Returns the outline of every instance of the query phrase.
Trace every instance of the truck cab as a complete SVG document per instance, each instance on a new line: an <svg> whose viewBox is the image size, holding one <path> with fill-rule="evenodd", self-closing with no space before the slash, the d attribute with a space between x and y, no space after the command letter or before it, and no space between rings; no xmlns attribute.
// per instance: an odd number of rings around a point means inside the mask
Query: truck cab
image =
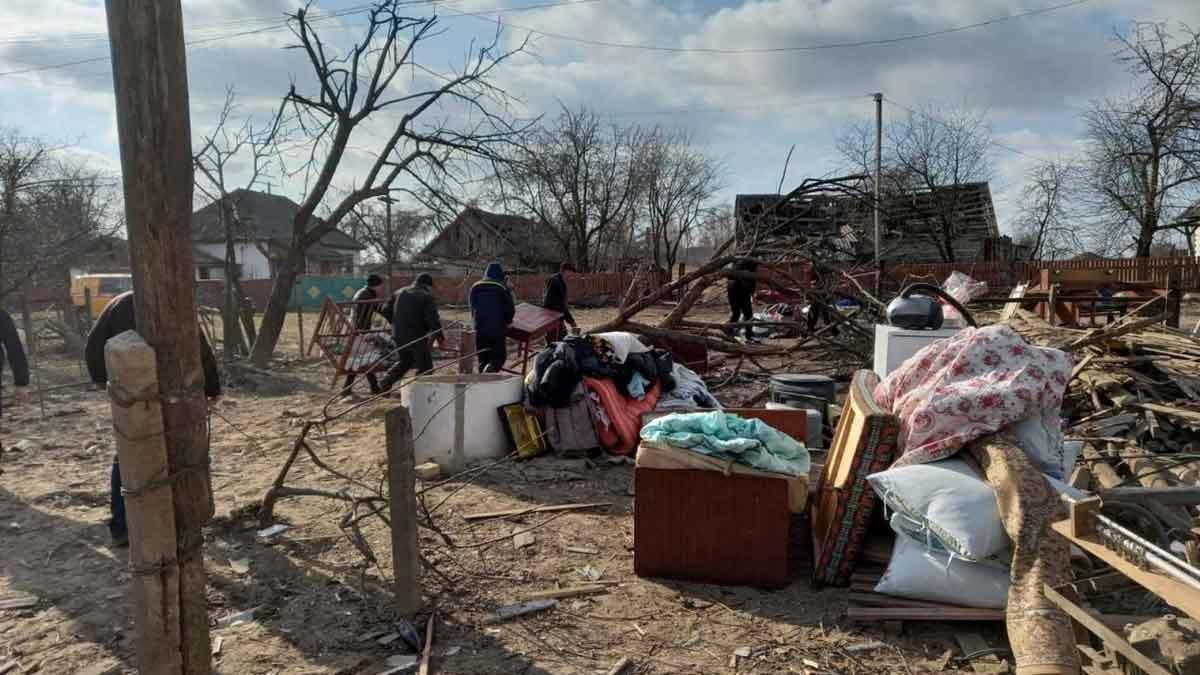
<svg viewBox="0 0 1200 675"><path fill-rule="evenodd" d="M90 274L73 277L71 287L71 297L72 303L82 318L89 322L96 318L112 298L133 289L132 274L119 274Z"/></svg>

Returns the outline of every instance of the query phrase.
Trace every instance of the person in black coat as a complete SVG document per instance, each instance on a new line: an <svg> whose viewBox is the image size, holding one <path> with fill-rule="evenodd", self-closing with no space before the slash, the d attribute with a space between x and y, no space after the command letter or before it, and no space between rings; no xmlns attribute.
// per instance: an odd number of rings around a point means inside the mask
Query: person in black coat
<svg viewBox="0 0 1200 675"><path fill-rule="evenodd" d="M384 390L389 390L410 370L415 369L418 374L429 372L433 369L431 342L445 348L445 340L433 292L433 277L427 273L419 274L413 284L396 292L392 302L393 339L398 349L396 360L380 386Z"/></svg>
<svg viewBox="0 0 1200 675"><path fill-rule="evenodd" d="M753 320L753 295L756 289L757 262L751 261L742 261L734 265L733 269L729 276L727 291L727 298L731 310L730 323L748 322ZM752 326L745 326L745 335L748 340L754 339ZM731 332L736 335L737 331L735 327Z"/></svg>
<svg viewBox="0 0 1200 675"><path fill-rule="evenodd" d="M392 320L391 304L383 297L384 281L380 276L372 274L368 276L366 285L358 290L353 297L354 304L352 315L353 326L357 330L367 330L371 328L372 319L376 313L382 316L391 324ZM376 373L372 371L366 374L371 393L376 395L382 391ZM356 373L349 373L346 378L343 389L343 397L353 397L353 385L356 379Z"/></svg>
<svg viewBox="0 0 1200 675"><path fill-rule="evenodd" d="M30 383L30 372L25 352L20 340L15 323L11 317L4 309L0 308L0 386L3 382L3 375L6 362L13 372L16 390L15 399L19 403L28 398L25 391ZM3 415L3 398L0 394L0 415ZM0 445L0 455L2 455L2 445Z"/></svg>
<svg viewBox="0 0 1200 675"><path fill-rule="evenodd" d="M544 308L558 312L563 315L562 322L554 330L547 334L547 344L556 341L561 340L565 333L564 323L574 328L578 326L569 309L568 291L567 282L575 269L571 263L563 262L558 273L551 276L547 281L542 304Z"/></svg>
<svg viewBox="0 0 1200 675"><path fill-rule="evenodd" d="M127 291L109 301L92 326L85 345L85 360L91 380L99 387L106 387L109 379L104 354L105 346L108 340L128 330L136 330L134 291ZM110 502L111 518L109 527L114 543L119 546L128 545L127 527L118 454L114 453L110 484ZM204 374L204 387L206 398L217 399L222 393L216 358L202 331L200 335L201 349L201 363Z"/></svg>
<svg viewBox="0 0 1200 675"><path fill-rule="evenodd" d="M480 351L478 356L479 372L499 372L506 362L506 334L515 314L515 304L512 291L506 283L504 273L500 263L494 262L487 266L483 279L472 285L468 295L468 303L471 311L476 337L476 349Z"/></svg>

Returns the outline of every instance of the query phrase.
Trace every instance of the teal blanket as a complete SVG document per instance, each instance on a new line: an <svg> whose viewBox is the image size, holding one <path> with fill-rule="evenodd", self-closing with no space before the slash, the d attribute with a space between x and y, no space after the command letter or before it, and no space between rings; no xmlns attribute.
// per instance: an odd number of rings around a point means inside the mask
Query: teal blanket
<svg viewBox="0 0 1200 675"><path fill-rule="evenodd" d="M732 414L716 411L698 413L672 414L654 420L642 428L641 440L686 449L717 458L747 465L761 470L796 476L808 476L810 459L807 449L793 438L756 419L744 419Z"/></svg>

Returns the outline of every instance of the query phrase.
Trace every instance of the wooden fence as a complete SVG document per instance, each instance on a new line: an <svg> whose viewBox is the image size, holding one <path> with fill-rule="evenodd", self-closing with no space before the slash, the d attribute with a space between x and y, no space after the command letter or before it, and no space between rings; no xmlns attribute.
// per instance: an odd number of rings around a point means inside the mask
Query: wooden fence
<svg viewBox="0 0 1200 675"><path fill-rule="evenodd" d="M887 277L897 284L920 277L933 279L940 283L956 270L982 281L986 281L991 288L1007 288L1019 283L1038 283L1041 269L1048 268L1062 270L1098 269L1111 271L1113 279L1124 282L1149 281L1159 288L1177 288L1187 292L1200 290L1200 259L1187 257L1156 257L1152 258L1090 259L1051 261L1032 261L1013 263L957 263L898 265L887 269Z"/></svg>

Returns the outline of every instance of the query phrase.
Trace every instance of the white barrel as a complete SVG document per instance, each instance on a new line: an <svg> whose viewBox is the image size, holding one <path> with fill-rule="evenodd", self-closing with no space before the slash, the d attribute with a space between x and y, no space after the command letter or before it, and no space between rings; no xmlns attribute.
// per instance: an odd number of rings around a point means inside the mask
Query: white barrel
<svg viewBox="0 0 1200 675"><path fill-rule="evenodd" d="M517 376L505 374L453 374L418 377L407 389L405 396L413 421L415 463L436 462L448 473L459 471L471 460L503 457L508 452L508 440L497 411L500 406L520 402L523 396L521 379Z"/></svg>

